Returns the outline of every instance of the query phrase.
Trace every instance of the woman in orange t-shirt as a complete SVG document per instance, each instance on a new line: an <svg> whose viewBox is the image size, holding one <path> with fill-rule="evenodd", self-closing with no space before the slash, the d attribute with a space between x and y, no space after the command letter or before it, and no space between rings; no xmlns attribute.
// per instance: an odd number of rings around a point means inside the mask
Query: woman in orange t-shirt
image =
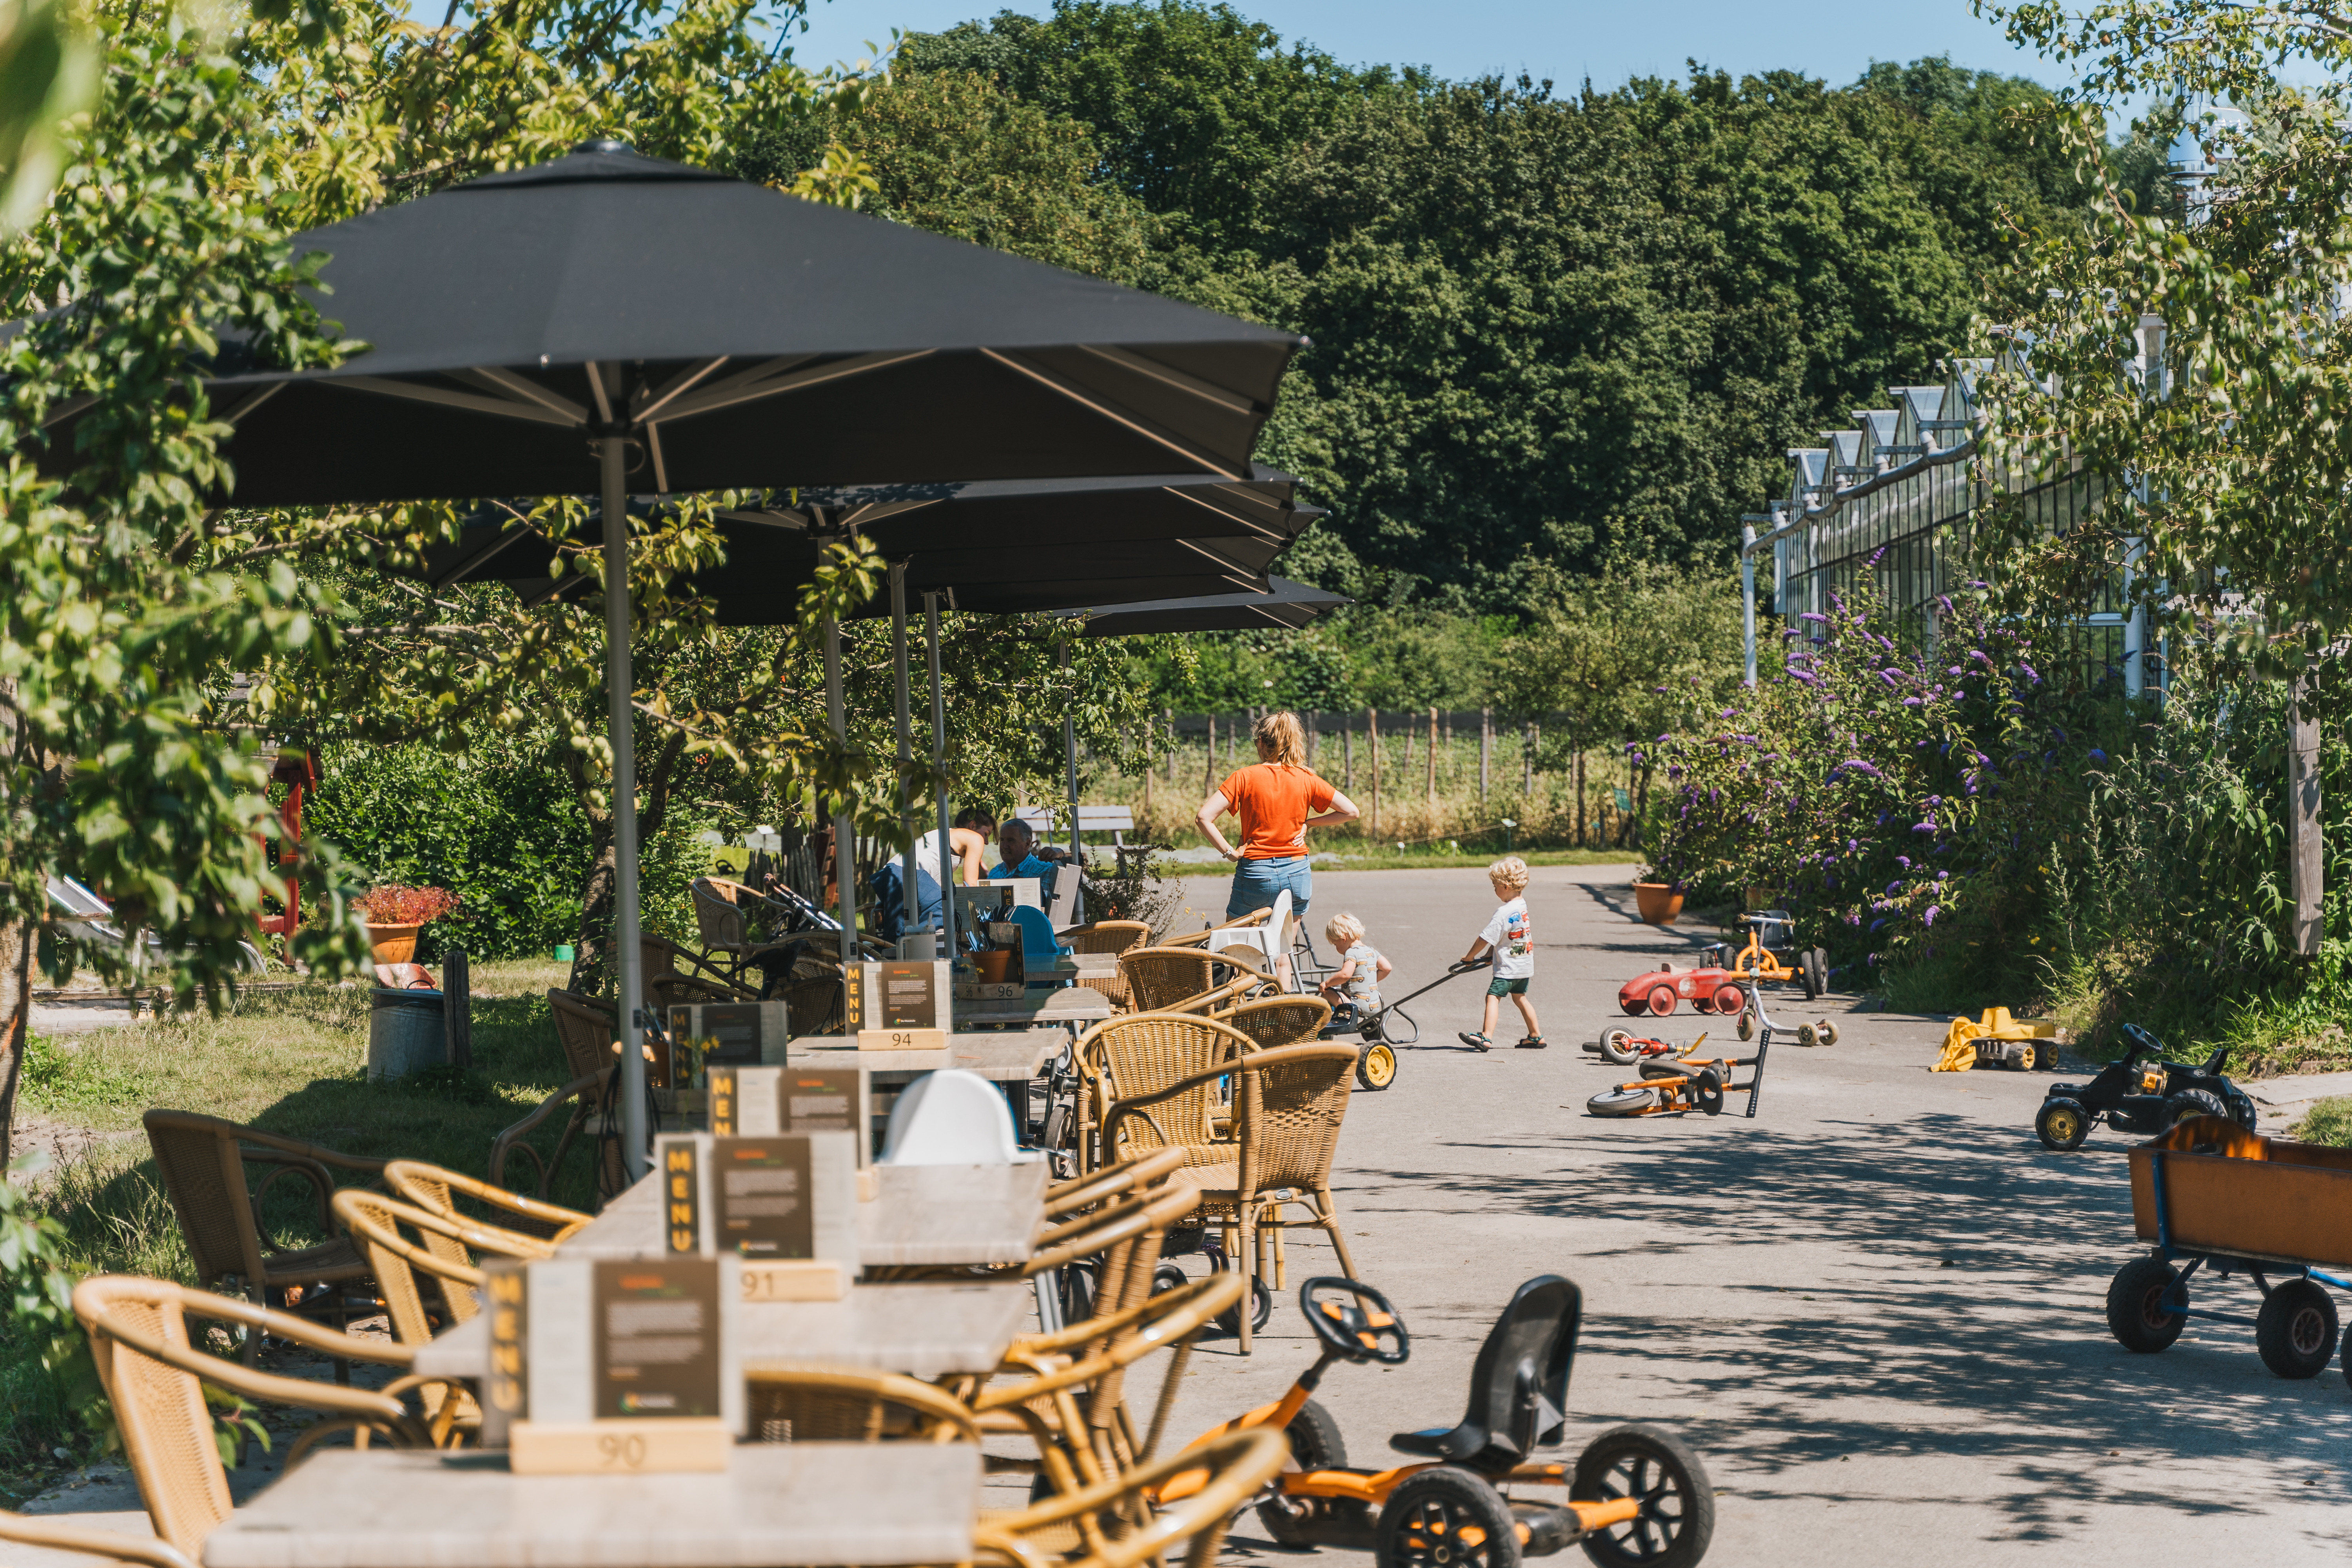
<svg viewBox="0 0 2352 1568"><path fill-rule="evenodd" d="M1294 915L1303 920L1312 890L1305 833L1307 827L1344 823L1360 816L1357 806L1304 764L1304 731L1296 714L1286 710L1263 715L1253 730L1260 763L1234 772L1201 806L1196 819L1204 835L1225 858L1238 862L1226 910L1230 920L1272 905L1281 889L1291 891ZM1243 842L1237 850L1222 834L1215 820L1229 809L1240 819Z"/></svg>

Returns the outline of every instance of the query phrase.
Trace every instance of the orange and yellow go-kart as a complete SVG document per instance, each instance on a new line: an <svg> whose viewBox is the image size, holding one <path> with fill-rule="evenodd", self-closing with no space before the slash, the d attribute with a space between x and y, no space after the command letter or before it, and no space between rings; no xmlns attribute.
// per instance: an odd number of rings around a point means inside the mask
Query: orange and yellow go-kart
<svg viewBox="0 0 2352 1568"><path fill-rule="evenodd" d="M1281 1398L1202 1435L1193 1447L1243 1427L1271 1426L1286 1431L1294 1460L1256 1509L1260 1523L1283 1545L1370 1548L1380 1568L1515 1568L1522 1557L1547 1555L1578 1544L1598 1563L1687 1568L1702 1560L1711 1537L1715 1500L1704 1465L1676 1436L1643 1425L1615 1426L1589 1442L1574 1465L1537 1462L1536 1449L1559 1442L1580 1314L1580 1290L1563 1277L1545 1274L1520 1286L1492 1328L1474 1363L1469 1410L1459 1426L1396 1435L1390 1446L1423 1460L1382 1470L1349 1468L1338 1424L1311 1396L1327 1367L1338 1360L1395 1366L1408 1360L1411 1342L1401 1318L1379 1291L1341 1277L1310 1279L1300 1289L1300 1308L1321 1342L1321 1354ZM1545 1503L1509 1497L1504 1489L1564 1487L1567 1500ZM1201 1485L1201 1471L1168 1482L1157 1500L1171 1501Z"/></svg>

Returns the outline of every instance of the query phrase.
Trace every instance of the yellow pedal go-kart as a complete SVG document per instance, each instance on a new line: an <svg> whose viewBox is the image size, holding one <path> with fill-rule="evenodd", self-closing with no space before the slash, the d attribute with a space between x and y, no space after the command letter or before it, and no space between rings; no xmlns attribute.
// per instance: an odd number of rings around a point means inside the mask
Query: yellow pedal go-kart
<svg viewBox="0 0 2352 1568"><path fill-rule="evenodd" d="M1458 1426L1395 1435L1390 1446L1420 1460L1383 1470L1349 1467L1337 1422L1311 1396L1326 1369L1338 1361L1394 1366L1410 1358L1410 1338L1399 1314L1378 1290L1339 1276L1311 1279L1300 1289L1299 1306L1322 1345L1318 1358L1279 1399L1202 1435L1192 1447L1240 1428L1272 1426L1286 1432L1294 1460L1256 1509L1259 1521L1283 1545L1370 1549L1380 1568L1516 1568L1523 1557L1549 1555L1574 1544L1606 1567L1692 1568L1706 1552L1714 1521L1714 1493L1704 1465L1677 1436L1646 1425L1616 1426L1588 1442L1574 1465L1540 1462L1536 1450L1560 1443L1581 1309L1580 1290L1566 1278L1544 1274L1521 1284L1492 1328L1473 1365L1469 1409ZM1196 1471L1171 1479L1156 1500L1171 1501L1202 1483ZM1511 1494L1525 1489L1565 1489L1565 1500L1538 1500Z"/></svg>

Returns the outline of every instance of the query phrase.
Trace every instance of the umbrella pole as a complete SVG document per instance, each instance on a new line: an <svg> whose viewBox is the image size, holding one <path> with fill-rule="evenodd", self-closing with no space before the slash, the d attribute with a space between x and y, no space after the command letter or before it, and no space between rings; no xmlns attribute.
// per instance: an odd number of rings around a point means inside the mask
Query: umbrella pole
<svg viewBox="0 0 2352 1568"><path fill-rule="evenodd" d="M927 624L929 668L930 680L933 729L932 757L935 773L942 780L938 799L938 829L940 837L940 881L942 891L942 958L955 958L954 850L951 840L950 803L944 782L944 763L946 746L942 672L941 636L937 593L928 591L923 595Z"/></svg>
<svg viewBox="0 0 2352 1568"><path fill-rule="evenodd" d="M852 823L845 794L839 800L832 819L840 925L839 952L845 973L859 955L856 942L856 894L854 883L854 857L851 837ZM845 724L841 675L840 632L837 618L828 614L823 623L827 710L831 730L837 748L845 750Z"/></svg>
<svg viewBox="0 0 2352 1568"><path fill-rule="evenodd" d="M908 826L911 837L902 858L903 930L911 931L919 920L918 877L905 777L911 762L910 677L907 635L906 564L902 562L890 564L888 572L892 620L898 772L898 805L902 826Z"/></svg>
<svg viewBox="0 0 2352 1568"><path fill-rule="evenodd" d="M1074 715L1075 691L1065 704L1065 734L1067 768L1069 845L1071 865L1078 881L1072 890L1069 916L1073 925L1084 923L1083 891L1083 875L1080 869L1080 845L1078 779ZM1070 668L1072 657L1071 639L1066 637L1061 645L1061 664L1066 676Z"/></svg>
<svg viewBox="0 0 2352 1568"><path fill-rule="evenodd" d="M605 541L605 594L609 738L612 751L614 845L614 924L620 1004L620 1090L624 1165L633 1183L648 1169L646 1071L638 1016L644 1002L638 878L639 862L634 758L633 686L625 442L615 435L600 441L603 515Z"/></svg>

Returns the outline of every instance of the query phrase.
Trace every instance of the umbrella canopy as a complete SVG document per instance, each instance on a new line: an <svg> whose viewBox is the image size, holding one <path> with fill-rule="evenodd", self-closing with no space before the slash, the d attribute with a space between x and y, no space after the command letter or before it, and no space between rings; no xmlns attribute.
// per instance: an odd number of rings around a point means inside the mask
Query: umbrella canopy
<svg viewBox="0 0 2352 1568"><path fill-rule="evenodd" d="M1022 481L802 490L796 507L722 513L718 523L728 560L689 580L711 602L719 625L770 625L791 619L797 589L812 580L823 542L855 530L905 569L906 592L944 594L956 608L997 613L1054 610L1164 596L1172 587L1206 595L1257 588L1266 567L1321 510L1295 503L1290 477L1258 468L1245 483L1184 476L1147 476L1123 479ZM485 579L503 581L529 602L593 586L590 579L569 571L556 549L529 527L502 519L485 519L426 556L423 574L438 586ZM879 600L863 613L888 613Z"/></svg>
<svg viewBox="0 0 2352 1568"><path fill-rule="evenodd" d="M1049 267L595 142L545 164L499 174L295 237L295 253L323 252L321 310L364 347L331 371L262 371L230 340L206 384L215 412L236 428L225 446L238 506L295 506L595 491L605 521L608 715L615 798L615 944L624 1034L635 1029L642 1007L625 494L729 489L1179 473L1240 480L1298 337ZM641 1173L648 1147L641 1054L621 1052L625 1160ZM842 889L851 881L845 818L835 817Z"/></svg>
<svg viewBox="0 0 2352 1568"><path fill-rule="evenodd" d="M1248 474L1250 451L1299 337L600 142L541 165L502 174L294 237L294 253L327 252L320 310L369 348L331 371L239 374L232 344L210 389L231 422L236 504L270 506L580 492L593 471L580 437L620 426L629 439L628 487L635 491L1153 473Z"/></svg>
<svg viewBox="0 0 2352 1568"><path fill-rule="evenodd" d="M1353 603L1352 599L1276 575L1268 579L1268 593L1227 593L1111 605L1086 609L1083 636L1100 637L1275 627L1298 629L1321 615Z"/></svg>

